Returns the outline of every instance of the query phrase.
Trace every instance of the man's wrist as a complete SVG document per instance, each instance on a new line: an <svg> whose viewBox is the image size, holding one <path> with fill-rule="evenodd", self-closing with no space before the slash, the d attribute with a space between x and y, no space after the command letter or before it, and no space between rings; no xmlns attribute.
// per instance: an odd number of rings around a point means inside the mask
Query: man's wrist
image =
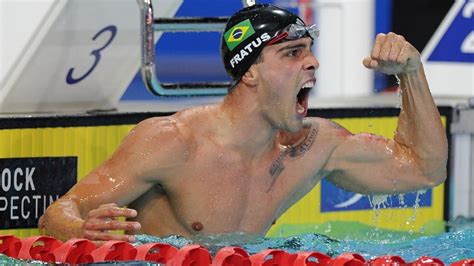
<svg viewBox="0 0 474 266"><path fill-rule="evenodd" d="M424 74L423 67L422 63L421 62L415 67L413 67L405 69L404 71L398 74L397 73L398 78L403 79L407 78L420 77L418 76Z"/></svg>

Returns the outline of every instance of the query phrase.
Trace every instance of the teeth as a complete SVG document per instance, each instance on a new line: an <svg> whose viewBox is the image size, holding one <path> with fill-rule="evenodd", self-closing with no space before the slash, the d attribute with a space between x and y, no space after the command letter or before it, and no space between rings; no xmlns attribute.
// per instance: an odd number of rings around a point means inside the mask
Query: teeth
<svg viewBox="0 0 474 266"><path fill-rule="evenodd" d="M304 84L303 84L302 88L313 88L315 84L315 82L313 81L309 81L307 82Z"/></svg>

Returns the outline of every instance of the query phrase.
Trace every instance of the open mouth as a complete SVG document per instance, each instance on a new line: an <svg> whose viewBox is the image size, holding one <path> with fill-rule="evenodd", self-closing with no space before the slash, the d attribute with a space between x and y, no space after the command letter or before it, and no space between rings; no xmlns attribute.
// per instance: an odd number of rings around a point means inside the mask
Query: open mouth
<svg viewBox="0 0 474 266"><path fill-rule="evenodd" d="M313 87L314 87L315 83L314 81L307 81L301 88L297 95L296 107L296 111L298 115L304 117L307 115L308 107L308 103L309 93Z"/></svg>

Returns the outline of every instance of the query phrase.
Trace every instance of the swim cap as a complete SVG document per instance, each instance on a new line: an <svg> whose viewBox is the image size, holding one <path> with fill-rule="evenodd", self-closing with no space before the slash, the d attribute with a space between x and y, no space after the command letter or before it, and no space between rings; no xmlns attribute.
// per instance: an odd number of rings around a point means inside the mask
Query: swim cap
<svg viewBox="0 0 474 266"><path fill-rule="evenodd" d="M269 4L258 4L242 9L233 15L227 22L221 41L221 56L223 60L226 71L234 81L239 80L256 60L265 46L270 43L274 44L289 39L297 39L306 36L314 38L313 31L318 31L314 26L307 27L301 18L289 11ZM299 31L292 30L290 34L281 35L281 31L288 31L290 25L294 25Z"/></svg>

